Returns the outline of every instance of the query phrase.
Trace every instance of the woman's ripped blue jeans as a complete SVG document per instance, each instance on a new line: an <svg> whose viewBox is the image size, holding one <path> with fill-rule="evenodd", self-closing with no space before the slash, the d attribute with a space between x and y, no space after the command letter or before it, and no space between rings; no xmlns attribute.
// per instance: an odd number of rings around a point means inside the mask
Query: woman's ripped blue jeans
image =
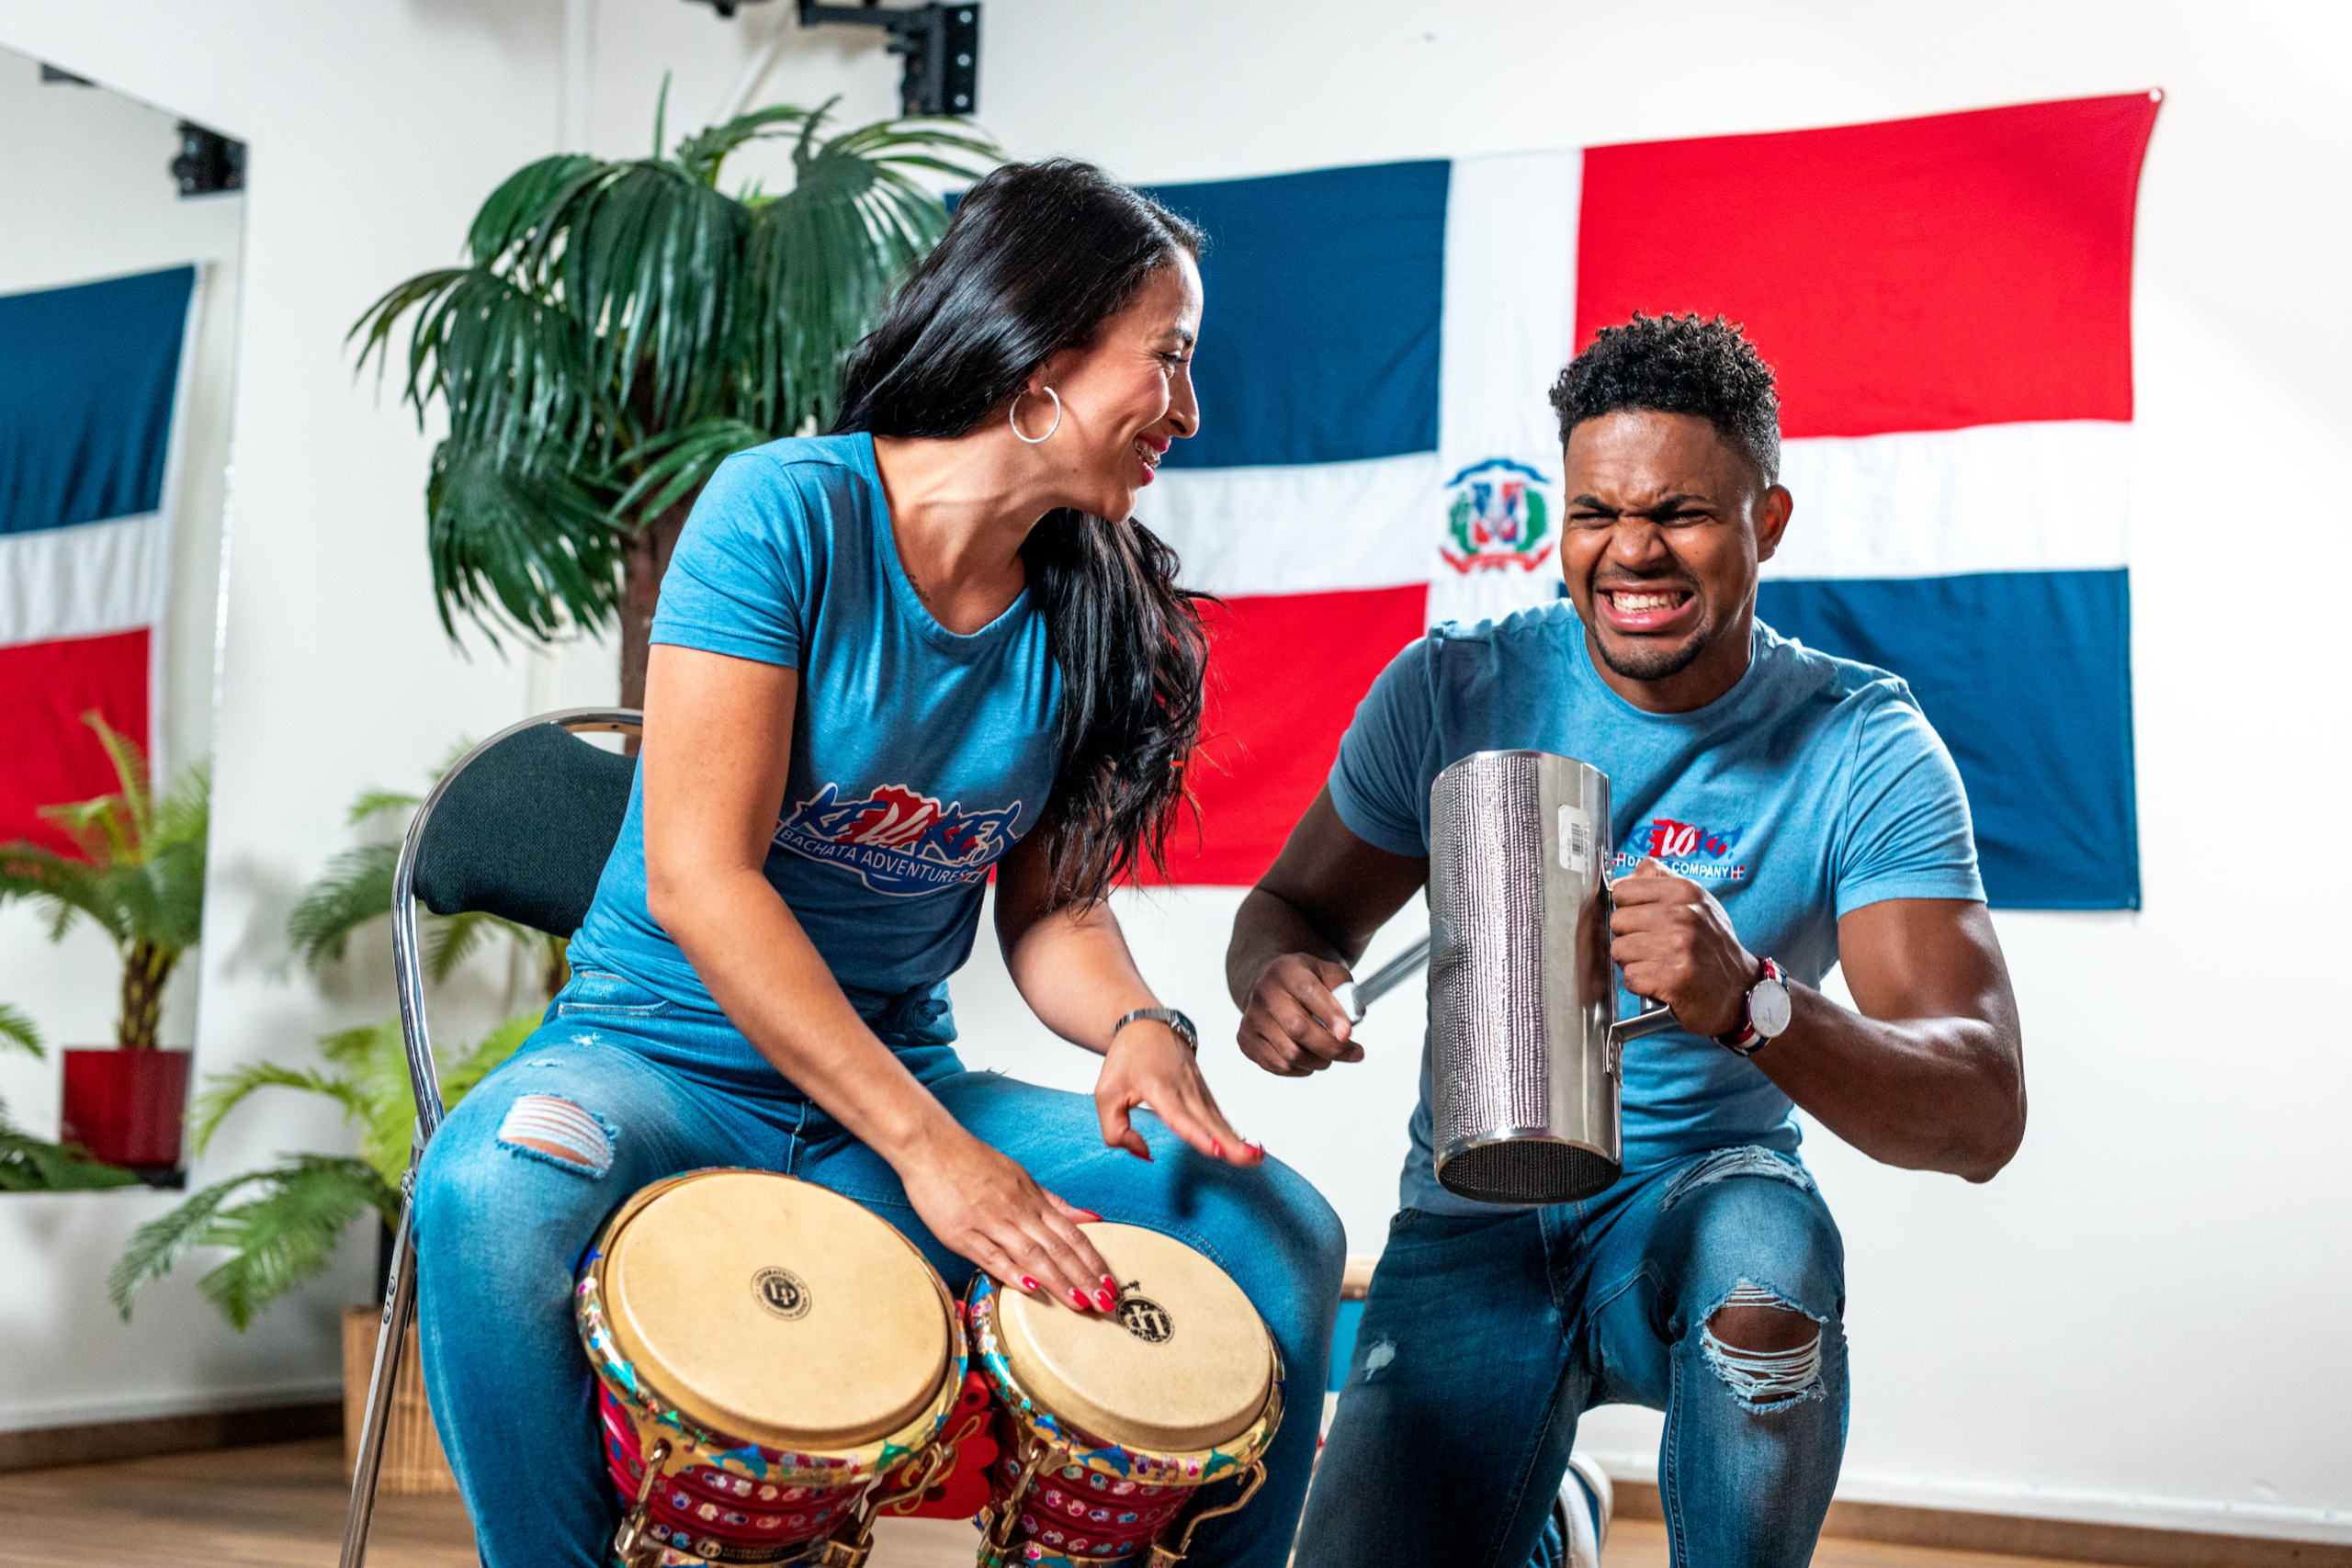
<svg viewBox="0 0 2352 1568"><path fill-rule="evenodd" d="M489 1568L601 1568L618 1515L599 1448L593 1378L572 1325L572 1272L601 1223L625 1198L659 1179L706 1166L738 1166L787 1172L850 1197L903 1232L959 1292L974 1269L927 1233L889 1166L764 1067L723 1016L684 1010L616 976L582 971L554 1002L542 1027L455 1109L427 1148L415 1197L422 1343L431 1406ZM1281 1347L1295 1410L1268 1452L1266 1486L1250 1507L1204 1526L1190 1561L1276 1568L1286 1559L1316 1449L1315 1420L1344 1261L1340 1224L1313 1187L1274 1161L1246 1170L1198 1156L1148 1113L1136 1117L1156 1156L1149 1164L1103 1145L1092 1100L961 1066L944 992L899 998L868 1021L961 1123L1071 1203L1178 1237L1216 1260L1246 1292Z"/></svg>
<svg viewBox="0 0 2352 1568"><path fill-rule="evenodd" d="M1800 1568L1809 1561L1840 1469L1848 1405L1841 1240L1810 1176L1793 1157L1744 1145L1707 1151L1630 1176L1586 1202L1464 1218L1408 1209L1397 1214L1369 1292L1347 1376L1300 1533L1297 1568L1355 1568L1373 1562L1505 1568L1556 1561L1556 1538L1539 1546L1582 1411L1602 1404L1634 1404L1667 1413L1658 1473L1675 1562L1688 1568ZM1715 1324L1727 1308L1796 1314L1779 1325L1790 1343L1758 1351Z"/></svg>

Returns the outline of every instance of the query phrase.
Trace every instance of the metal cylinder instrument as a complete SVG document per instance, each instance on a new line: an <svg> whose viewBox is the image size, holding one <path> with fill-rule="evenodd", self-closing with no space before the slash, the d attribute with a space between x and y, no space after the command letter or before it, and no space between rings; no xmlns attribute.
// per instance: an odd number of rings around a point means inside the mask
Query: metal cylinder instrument
<svg viewBox="0 0 2352 1568"><path fill-rule="evenodd" d="M1620 1104L1623 1043L1674 1025L1663 1007L1616 1021L1616 974L1610 958L1608 871L1612 856L1610 780L1599 770L1571 758L1530 750L1476 752L1443 770L1431 786L1430 895L1431 926L1429 987L1434 1157L1439 1183L1456 1195L1491 1202L1543 1204L1577 1201L1610 1187L1622 1172Z"/></svg>

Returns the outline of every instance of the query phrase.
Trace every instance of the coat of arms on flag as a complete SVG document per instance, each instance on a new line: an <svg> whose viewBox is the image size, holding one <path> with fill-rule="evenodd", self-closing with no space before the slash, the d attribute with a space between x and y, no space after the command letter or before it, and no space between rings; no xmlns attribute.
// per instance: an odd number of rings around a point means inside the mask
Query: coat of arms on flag
<svg viewBox="0 0 2352 1568"><path fill-rule="evenodd" d="M1216 593L1209 735L1194 778L1198 841L1181 837L1170 871L1177 881L1246 885L1261 874L1319 786L1358 699L1397 649L1432 622L1497 615L1557 596L1558 440L1544 392L1577 347L1636 311L1718 313L1740 323L1779 376L1792 527L1759 586L1758 615L1784 635L1903 675L1953 753L1968 788L1990 900L2010 908L2132 908L2139 902L2126 580L2132 212L2157 96L2139 93L1852 127L1364 167L1159 188L1156 196L1209 231L1204 331L1194 367L1204 429L1174 447L1140 514L1182 552L1190 585ZM1691 243L1670 216L1695 212L1737 244Z"/></svg>
<svg viewBox="0 0 2352 1568"><path fill-rule="evenodd" d="M1447 513L1447 537L1439 549L1446 563L1459 572L1513 568L1531 571L1548 560L1556 543L1544 475L1534 468L1506 457L1494 457L1466 468L1446 481L1451 496Z"/></svg>

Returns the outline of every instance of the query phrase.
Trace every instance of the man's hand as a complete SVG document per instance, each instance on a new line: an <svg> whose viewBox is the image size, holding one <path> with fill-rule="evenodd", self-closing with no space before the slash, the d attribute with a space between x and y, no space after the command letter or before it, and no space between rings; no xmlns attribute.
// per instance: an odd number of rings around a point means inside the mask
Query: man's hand
<svg viewBox="0 0 2352 1568"><path fill-rule="evenodd" d="M1349 964L1359 958L1376 931L1427 881L1427 861L1386 852L1357 838L1338 817L1327 786L1295 828L1280 856L1238 909L1226 965L1229 993L1243 1010L1238 1043L1247 1058L1279 1077L1306 1077L1337 1062L1360 1062L1364 1053L1331 989L1351 978Z"/></svg>
<svg viewBox="0 0 2352 1568"><path fill-rule="evenodd" d="M1281 955L1266 966L1248 993L1238 1038L1244 1055L1270 1072L1287 1077L1306 1077L1338 1062L1362 1061L1363 1050L1351 1043L1351 1027L1332 989L1352 977L1343 964L1295 952Z"/></svg>
<svg viewBox="0 0 2352 1568"><path fill-rule="evenodd" d="M1761 976L1761 964L1743 946L1721 904L1699 883L1669 874L1657 860L1644 858L1633 873L1612 884L1611 959L1623 969L1625 988L1670 1008L1681 1027L1702 1037L1729 1033L1740 1025L1747 993Z"/></svg>

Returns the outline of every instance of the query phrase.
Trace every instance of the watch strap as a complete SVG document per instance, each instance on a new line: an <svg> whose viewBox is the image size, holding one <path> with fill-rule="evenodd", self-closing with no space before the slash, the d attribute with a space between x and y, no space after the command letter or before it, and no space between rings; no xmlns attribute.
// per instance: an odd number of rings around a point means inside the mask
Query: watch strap
<svg viewBox="0 0 2352 1568"><path fill-rule="evenodd" d="M1146 1008L1134 1010L1122 1016L1114 1025L1113 1037L1130 1023L1138 1021L1158 1021L1169 1027L1193 1054L1197 1055L1197 1031L1192 1021L1180 1010L1165 1008Z"/></svg>
<svg viewBox="0 0 2352 1568"><path fill-rule="evenodd" d="M1753 1020L1751 999L1755 987L1742 995L1740 1018L1737 1027L1728 1033L1713 1036L1714 1043L1736 1055L1744 1057L1752 1056L1769 1043L1771 1037L1764 1035L1756 1028ZM1768 980L1786 987L1785 972L1773 958L1767 956L1760 960L1763 973L1757 985Z"/></svg>

